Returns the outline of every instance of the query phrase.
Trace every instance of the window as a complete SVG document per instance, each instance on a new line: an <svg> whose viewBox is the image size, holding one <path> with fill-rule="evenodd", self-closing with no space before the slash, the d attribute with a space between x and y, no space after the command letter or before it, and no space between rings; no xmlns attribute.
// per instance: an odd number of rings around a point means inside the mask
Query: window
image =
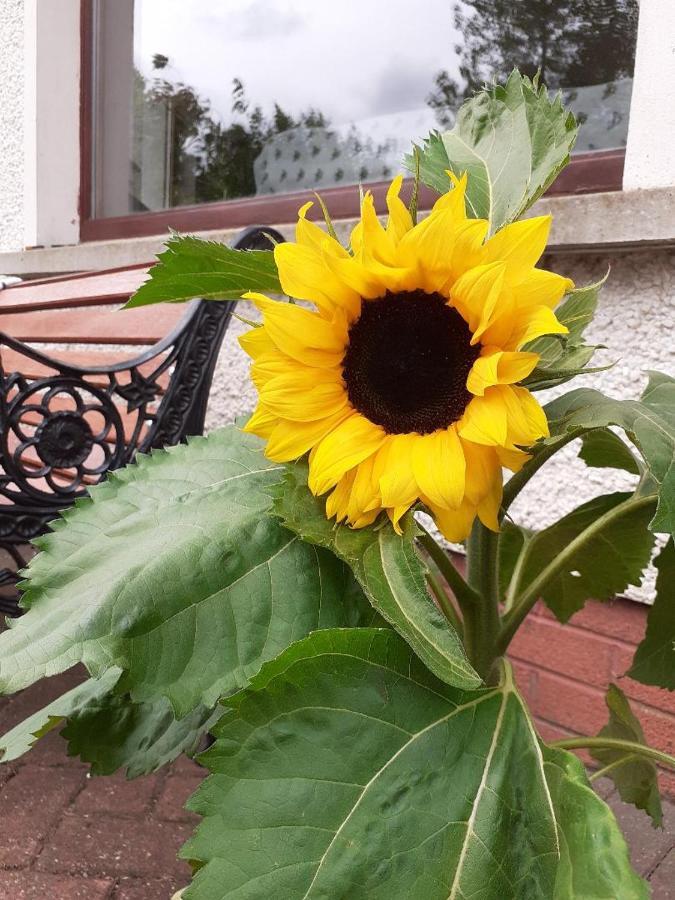
<svg viewBox="0 0 675 900"><path fill-rule="evenodd" d="M330 196L339 214L356 213L358 183L378 185L400 171L402 154L432 129L451 126L457 107L476 87L495 76L502 78L515 66L532 75L539 69L548 88L560 88L582 124L576 163L567 170L556 191L619 188L627 132L639 0L463 0L425 0L423 17L405 0L362 0L330 5L310 0L232 0L226 4L197 0L83 0L84 117L83 142L84 238L159 232L168 226L208 228L293 219L301 195L317 188Z"/></svg>

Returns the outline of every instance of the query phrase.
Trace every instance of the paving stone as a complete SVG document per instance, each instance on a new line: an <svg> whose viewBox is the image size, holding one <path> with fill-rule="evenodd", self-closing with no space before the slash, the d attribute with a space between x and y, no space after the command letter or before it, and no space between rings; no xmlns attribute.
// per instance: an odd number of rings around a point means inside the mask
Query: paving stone
<svg viewBox="0 0 675 900"><path fill-rule="evenodd" d="M207 770L192 759L183 755L170 765L168 770L170 776L176 775L187 776L198 776L205 777Z"/></svg>
<svg viewBox="0 0 675 900"><path fill-rule="evenodd" d="M185 810L184 806L188 799L196 790L204 779L204 774L190 777L174 776L167 779L155 809L155 815L161 820L190 822L194 825L200 820L196 815Z"/></svg>
<svg viewBox="0 0 675 900"><path fill-rule="evenodd" d="M159 879L173 877L187 882L190 871L187 863L176 859L177 852L192 832L190 826L182 823L165 823L147 819L132 820L96 814L95 816L72 814L64 817L37 861L39 871L67 872L85 875L130 876Z"/></svg>
<svg viewBox="0 0 675 900"><path fill-rule="evenodd" d="M17 868L28 864L40 850L42 841L49 830L61 816L81 787L84 781L84 774L73 770L36 767L22 767L0 792L0 820L2 827L0 846L0 866Z"/></svg>
<svg viewBox="0 0 675 900"><path fill-rule="evenodd" d="M615 814L622 831L628 842L632 864L637 872L643 876L649 875L660 861L675 844L675 804L664 802L664 829L653 829L650 820L644 812L631 805L622 802L617 793L610 798L608 802Z"/></svg>
<svg viewBox="0 0 675 900"><path fill-rule="evenodd" d="M180 883L174 879L151 880L124 878L119 881L113 893L111 900L169 900L180 886L187 884L185 880Z"/></svg>
<svg viewBox="0 0 675 900"><path fill-rule="evenodd" d="M675 849L672 849L665 859L658 865L650 880L652 891L652 900L675 900Z"/></svg>
<svg viewBox="0 0 675 900"><path fill-rule="evenodd" d="M616 791L616 787L610 778L604 776L592 782L593 787L598 795L603 799L607 801L612 794Z"/></svg>
<svg viewBox="0 0 675 900"><path fill-rule="evenodd" d="M75 812L96 814L105 813L120 816L132 816L144 814L151 804L158 779L154 776L143 777L128 781L122 772L115 775L107 777L87 776L85 788L78 797L74 807Z"/></svg>
<svg viewBox="0 0 675 900"><path fill-rule="evenodd" d="M113 880L86 879L32 872L14 872L0 871L0 900L107 900L114 885Z"/></svg>

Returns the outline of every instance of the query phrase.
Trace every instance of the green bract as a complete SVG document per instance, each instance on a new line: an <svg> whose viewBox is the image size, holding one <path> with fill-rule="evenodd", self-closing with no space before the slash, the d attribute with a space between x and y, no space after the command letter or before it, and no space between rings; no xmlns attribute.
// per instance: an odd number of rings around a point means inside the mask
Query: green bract
<svg viewBox="0 0 675 900"><path fill-rule="evenodd" d="M586 748L623 797L661 822L656 764L675 765L673 758L649 746L624 694L612 684L607 695L609 721L599 734L546 744L538 734L505 658L511 639L540 597L564 623L590 600L607 600L641 580L659 532L672 533L674 510L675 380L653 372L640 400L617 400L585 387L559 396L545 407L551 436L528 449L531 457L505 486L499 534L476 522L466 545L466 571L410 512L402 518L400 535L384 517L359 531L333 524L307 486L307 463L276 464L266 460L263 442L232 426L143 458L114 474L55 522L24 574L22 617L0 636L0 693L10 693L83 662L91 677L0 738L0 758L14 761L51 729L62 726L69 753L87 761L96 775L125 769L129 778L152 771L182 753L194 754L208 731L216 740L202 759L210 774L189 805L204 819L183 851L197 872L184 900L380 900L616 900L646 898L648 888L631 869L625 845L610 808L594 793L581 761L568 750ZM567 160L576 134L574 118L543 89L514 72L505 87L485 89L461 108L453 131L432 135L412 163L426 183L444 192L448 170L469 173L467 200L471 213L489 218L492 233L521 215L553 180ZM175 235L130 306L203 297L234 300L247 290L281 291L273 252L238 250ZM536 534L512 520L511 503L555 453L576 438L587 466L620 469L634 476L634 490L595 497ZM538 338L527 349L540 354L539 365L523 383L531 390L558 387L588 368L594 349L583 337L598 302L602 282L569 292L555 312L570 334ZM628 675L646 684L675 689L675 550L671 539L658 557L657 597Z"/></svg>

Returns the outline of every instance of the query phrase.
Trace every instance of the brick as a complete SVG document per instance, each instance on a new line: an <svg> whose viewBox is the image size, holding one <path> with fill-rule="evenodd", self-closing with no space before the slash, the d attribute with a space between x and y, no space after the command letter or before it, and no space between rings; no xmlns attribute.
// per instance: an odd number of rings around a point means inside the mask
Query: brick
<svg viewBox="0 0 675 900"><path fill-rule="evenodd" d="M77 813L106 813L118 816L137 816L146 812L151 804L158 781L157 776L147 776L128 781L122 772L108 777L87 776L85 788L78 797L74 807Z"/></svg>
<svg viewBox="0 0 675 900"><path fill-rule="evenodd" d="M85 774L67 769L49 769L30 766L21 768L0 792L0 820L3 824L0 846L0 866L19 867L29 864L40 851L42 841L50 829L62 815L83 784Z"/></svg>
<svg viewBox="0 0 675 900"><path fill-rule="evenodd" d="M646 625L647 606L620 598L613 601L603 603L591 600L587 602L583 609L574 615L570 622L576 627L587 630L593 633L621 640L627 643L636 645L644 636ZM554 615L541 602L535 609L534 616L555 620Z"/></svg>
<svg viewBox="0 0 675 900"><path fill-rule="evenodd" d="M185 883L189 877L189 867L185 862L177 860L176 855L191 833L191 827L182 823L166 823L145 819L132 820L98 815L94 816L67 815L63 818L37 862L37 868L42 871L63 872L84 875L107 876L131 876L151 879L176 878Z"/></svg>
<svg viewBox="0 0 675 900"><path fill-rule="evenodd" d="M668 853L664 860L660 862L650 879L652 894L652 900L675 900L675 848Z"/></svg>
<svg viewBox="0 0 675 900"><path fill-rule="evenodd" d="M606 723L607 715L604 694L600 689L581 684L559 675L540 670L538 674L537 694L533 708L535 715L574 731L586 734L595 734Z"/></svg>
<svg viewBox="0 0 675 900"><path fill-rule="evenodd" d="M530 618L524 622L514 639L509 649L509 655L546 669L566 675L570 675L579 681L604 687L608 682L612 669L614 643L609 639L602 636L598 637L570 626L563 626L557 622L536 618Z"/></svg>
<svg viewBox="0 0 675 900"><path fill-rule="evenodd" d="M192 759L182 754L169 768L169 773L172 777L173 775L192 776L198 776L203 777L207 774L207 770Z"/></svg>
<svg viewBox="0 0 675 900"><path fill-rule="evenodd" d="M644 877L650 874L673 846L674 840L673 833L675 829L675 806L667 804L664 809L664 829L654 829L648 817L643 811L621 801L617 793L610 798L608 802L615 814L622 831L629 845L632 864L638 873Z"/></svg>
<svg viewBox="0 0 675 900"><path fill-rule="evenodd" d="M176 776L171 777L166 780L155 810L156 817L163 820L174 821L183 821L195 824L200 820L197 816L185 810L184 806L188 799L196 790L205 778L201 776L192 776L188 777Z"/></svg>
<svg viewBox="0 0 675 900"><path fill-rule="evenodd" d="M14 872L0 871L0 900L107 900L114 885L113 880L85 879L32 872Z"/></svg>
<svg viewBox="0 0 675 900"><path fill-rule="evenodd" d="M179 882L175 879L169 879L155 880L123 878L118 883L112 896L112 900L168 900L180 888L189 883L185 880Z"/></svg>

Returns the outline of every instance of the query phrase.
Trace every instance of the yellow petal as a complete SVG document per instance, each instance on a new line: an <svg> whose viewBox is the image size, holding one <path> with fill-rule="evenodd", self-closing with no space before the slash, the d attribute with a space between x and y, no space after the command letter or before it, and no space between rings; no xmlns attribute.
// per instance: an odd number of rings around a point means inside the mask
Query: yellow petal
<svg viewBox="0 0 675 900"><path fill-rule="evenodd" d="M547 307L542 306L523 310L517 310L514 316L509 344L504 348L517 350L531 341L541 336L555 334L569 334L569 329L558 321L553 311Z"/></svg>
<svg viewBox="0 0 675 900"><path fill-rule="evenodd" d="M516 285L528 275L543 253L547 243L552 219L549 215L520 220L505 226L489 239L485 244L486 262L502 261L506 263L506 281Z"/></svg>
<svg viewBox="0 0 675 900"><path fill-rule="evenodd" d="M442 210L450 210L457 220L466 220L466 190L468 181L468 177L466 172L458 178L449 170L445 170L448 176L452 186L448 191L443 194L436 200L432 209L432 213Z"/></svg>
<svg viewBox="0 0 675 900"><path fill-rule="evenodd" d="M299 218L296 227L296 243L313 249L319 254L326 252L339 257L344 257L348 256L346 249L320 226L306 218L308 211L313 207L314 203L309 201L301 207L298 214Z"/></svg>
<svg viewBox="0 0 675 900"><path fill-rule="evenodd" d="M335 517L338 523L343 521L347 518L348 512L348 504L352 486L356 476L356 469L352 469L343 476L338 482L334 490L331 492L326 501L326 514L329 519Z"/></svg>
<svg viewBox="0 0 675 900"><path fill-rule="evenodd" d="M474 363L467 380L467 387L470 392L481 397L488 387L498 384L512 384L520 381L527 377L534 369L539 359L539 355L535 353L502 351L493 347L483 347L480 356Z"/></svg>
<svg viewBox="0 0 675 900"><path fill-rule="evenodd" d="M419 436L414 434L401 434L390 436L378 453L378 458L382 457L384 464L382 473L379 479L379 484L383 507L407 507L415 501L419 493L419 489L414 475L412 457L413 447Z"/></svg>
<svg viewBox="0 0 675 900"><path fill-rule="evenodd" d="M254 360L263 354L267 354L275 351L276 347L274 343L267 332L264 327L255 327L238 337L238 341L243 350Z"/></svg>
<svg viewBox="0 0 675 900"><path fill-rule="evenodd" d="M504 283L505 264L499 262L474 267L461 276L453 286L450 301L458 310L467 323L473 335L470 343L475 344L490 325L492 319L499 311L499 303Z"/></svg>
<svg viewBox="0 0 675 900"><path fill-rule="evenodd" d="M476 514L476 507L465 500L458 508L450 510L427 503L438 528L446 539L453 543L459 543L467 538L471 530Z"/></svg>
<svg viewBox="0 0 675 900"><path fill-rule="evenodd" d="M246 433L254 434L264 439L268 439L278 422L278 417L269 412L260 402L255 411L244 426L242 430Z"/></svg>
<svg viewBox="0 0 675 900"><path fill-rule="evenodd" d="M347 342L347 320L337 311L330 322L315 313L296 305L271 300L263 295L255 292L249 292L244 297L253 301L263 314L266 331L278 349L302 363L322 368L334 367L341 363Z"/></svg>
<svg viewBox="0 0 675 900"><path fill-rule="evenodd" d="M483 499L478 503L477 512L481 522L489 529L496 532L500 531L499 518L499 514L503 493L503 484L500 472L498 479L497 477L491 482L489 491Z"/></svg>
<svg viewBox="0 0 675 900"><path fill-rule="evenodd" d="M410 509L410 505L402 505L391 508L387 508L387 512L388 516L393 526L395 531L398 535L402 535L403 532L400 524L400 520L405 513Z"/></svg>
<svg viewBox="0 0 675 900"><path fill-rule="evenodd" d="M285 462L299 458L322 440L336 425L350 414L349 408L345 408L326 418L308 422L295 422L273 419L277 423L269 435L265 453L268 458L280 462Z"/></svg>
<svg viewBox="0 0 675 900"><path fill-rule="evenodd" d="M502 401L500 387L487 388L483 396L475 396L469 403L458 425L458 431L462 438L475 443L490 446L499 445L503 446L507 440L507 423L506 410Z"/></svg>
<svg viewBox="0 0 675 900"><path fill-rule="evenodd" d="M466 477L465 498L476 507L489 494L495 481L502 479L501 466L498 454L498 448L490 446L485 446L461 439L466 460Z"/></svg>
<svg viewBox="0 0 675 900"><path fill-rule="evenodd" d="M250 371L252 381L259 391L269 380L283 374L289 374L305 368L302 364L277 350L272 343L273 350L258 357L251 366ZM310 369L314 372L326 371L330 372L333 370L322 370Z"/></svg>
<svg viewBox="0 0 675 900"><path fill-rule="evenodd" d="M275 376L264 384L260 390L260 399L269 411L281 418L299 422L315 421L334 414L345 407L348 401L338 370L318 370L307 367L299 367L296 371Z"/></svg>
<svg viewBox="0 0 675 900"><path fill-rule="evenodd" d="M310 472L308 482L311 491L316 495L322 494L334 486L345 473L367 458L379 448L386 438L385 431L358 413L354 413L344 420L319 443L310 456Z"/></svg>
<svg viewBox="0 0 675 900"><path fill-rule="evenodd" d="M373 477L373 466L376 454L372 454L358 465L348 504L348 520L353 523L360 521L364 515L368 514L375 510L379 512L382 507L380 500L379 488Z"/></svg>
<svg viewBox="0 0 675 900"><path fill-rule="evenodd" d="M394 251L395 247L391 234L386 231L379 219L375 210L374 202L371 192L366 192L361 209L362 230L361 235L361 245L358 257L361 261L367 264L371 259L388 265L394 265L395 261Z"/></svg>
<svg viewBox="0 0 675 900"><path fill-rule="evenodd" d="M322 313L330 317L337 307L353 315L357 312L360 304L359 297L350 287L334 275L324 261L329 252L322 256L321 247L315 248L287 242L276 246L274 251L281 285L284 293L295 298L309 301L315 303Z"/></svg>
<svg viewBox="0 0 675 900"><path fill-rule="evenodd" d="M403 175L398 175L393 180L387 192L386 201L389 214L386 231L396 245L413 226L412 218L408 209L399 196L403 180Z"/></svg>
<svg viewBox="0 0 675 900"><path fill-rule="evenodd" d="M515 473L519 471L526 462L531 458L529 454L520 450L514 450L498 447L494 449L496 450L501 465Z"/></svg>
<svg viewBox="0 0 675 900"><path fill-rule="evenodd" d="M565 294L574 288L574 282L570 279L549 271L541 269L532 269L523 280L519 282L516 288L517 303L519 307L532 306L547 306L552 309L557 305Z"/></svg>
<svg viewBox="0 0 675 900"><path fill-rule="evenodd" d="M435 506L446 508L455 508L459 506L464 496L465 478L465 460L463 450L455 426L423 436L418 436L413 445L412 452L413 471L421 493Z"/></svg>
<svg viewBox="0 0 675 900"><path fill-rule="evenodd" d="M549 431L546 416L541 406L531 393L525 388L505 385L491 390L501 391L501 402L506 410L508 434L508 446L530 446L540 439L549 435Z"/></svg>

